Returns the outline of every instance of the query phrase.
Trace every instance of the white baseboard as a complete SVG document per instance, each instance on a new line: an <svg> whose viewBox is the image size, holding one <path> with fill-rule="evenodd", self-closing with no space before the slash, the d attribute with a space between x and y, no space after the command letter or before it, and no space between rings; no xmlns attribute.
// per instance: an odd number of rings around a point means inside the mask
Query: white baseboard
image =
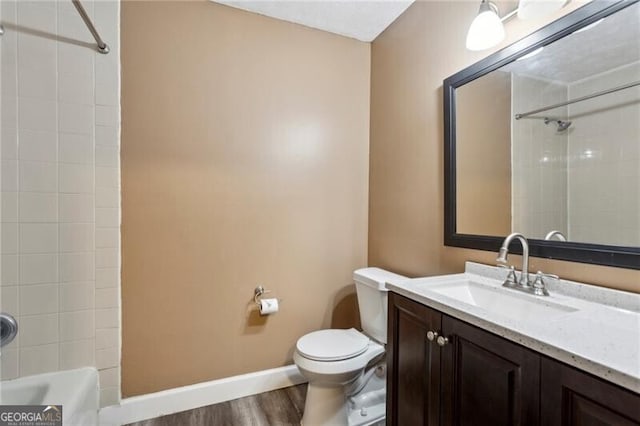
<svg viewBox="0 0 640 426"><path fill-rule="evenodd" d="M181 387L144 395L123 399L119 405L106 407L100 410L99 417L101 426L117 426L153 418L239 398L306 382L295 365L287 366Z"/></svg>

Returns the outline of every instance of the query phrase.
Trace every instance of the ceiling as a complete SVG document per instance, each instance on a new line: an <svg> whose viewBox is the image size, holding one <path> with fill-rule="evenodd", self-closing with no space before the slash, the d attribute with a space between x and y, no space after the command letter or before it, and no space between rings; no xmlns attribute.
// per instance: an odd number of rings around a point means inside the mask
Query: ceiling
<svg viewBox="0 0 640 426"><path fill-rule="evenodd" d="M542 52L529 58L513 62L505 66L502 70L524 75L560 82L567 84L628 64L640 61L640 2L612 15L611 15L595 26L582 32L576 32L549 45L545 46Z"/></svg>
<svg viewBox="0 0 640 426"><path fill-rule="evenodd" d="M382 32L401 14L412 4L414 0L380 0L376 1L364 0L238 0L210 0L215 2L236 8L326 31L366 42L371 42Z"/></svg>

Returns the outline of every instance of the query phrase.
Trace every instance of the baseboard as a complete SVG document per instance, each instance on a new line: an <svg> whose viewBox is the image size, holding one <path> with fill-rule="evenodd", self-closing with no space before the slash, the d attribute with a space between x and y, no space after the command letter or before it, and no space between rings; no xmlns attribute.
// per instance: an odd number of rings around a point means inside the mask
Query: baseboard
<svg viewBox="0 0 640 426"><path fill-rule="evenodd" d="M118 426L218 403L306 382L295 365L291 365L277 368L186 386L149 394L123 399L119 405L106 407L100 410L99 417L101 426Z"/></svg>

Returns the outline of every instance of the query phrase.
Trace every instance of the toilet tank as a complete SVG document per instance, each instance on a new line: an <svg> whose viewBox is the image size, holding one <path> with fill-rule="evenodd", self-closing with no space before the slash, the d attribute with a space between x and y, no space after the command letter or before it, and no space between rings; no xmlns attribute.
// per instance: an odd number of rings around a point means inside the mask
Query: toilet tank
<svg viewBox="0 0 640 426"><path fill-rule="evenodd" d="M371 267L369 268L364 268L354 271L353 276L356 287L358 303L362 328L366 334L381 343L386 344L387 340L387 290L384 285L388 281L409 279L408 278L379 268Z"/></svg>

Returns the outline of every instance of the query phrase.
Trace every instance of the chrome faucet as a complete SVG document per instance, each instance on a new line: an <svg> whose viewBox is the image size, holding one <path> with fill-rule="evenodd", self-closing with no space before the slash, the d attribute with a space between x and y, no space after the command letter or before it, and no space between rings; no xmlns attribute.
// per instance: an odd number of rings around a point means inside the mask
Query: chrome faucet
<svg viewBox="0 0 640 426"><path fill-rule="evenodd" d="M496 261L500 264L507 264L508 248L511 243L514 239L518 239L522 246L523 251L522 258L522 268L521 275L518 286L524 289L530 288L529 276L528 271L529 265L529 248L527 240L521 233L513 233L506 237L499 251L499 255Z"/></svg>
<svg viewBox="0 0 640 426"><path fill-rule="evenodd" d="M557 230L552 230L546 235L544 239L546 240L550 240L554 237L556 237L558 241L564 242L568 241L567 240L563 233Z"/></svg>

